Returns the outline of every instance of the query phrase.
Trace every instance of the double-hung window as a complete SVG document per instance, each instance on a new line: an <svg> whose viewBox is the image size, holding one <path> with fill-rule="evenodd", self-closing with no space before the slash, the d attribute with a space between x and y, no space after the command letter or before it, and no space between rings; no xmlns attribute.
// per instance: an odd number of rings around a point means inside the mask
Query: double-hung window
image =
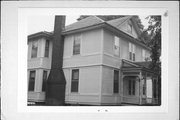
<svg viewBox="0 0 180 120"><path fill-rule="evenodd" d="M35 81L36 72L34 71L30 71L29 78L29 82L28 91L34 91Z"/></svg>
<svg viewBox="0 0 180 120"><path fill-rule="evenodd" d="M146 50L142 49L142 60L145 61L146 57L145 55L145 51Z"/></svg>
<svg viewBox="0 0 180 120"><path fill-rule="evenodd" d="M135 61L135 45L131 43L129 43L129 60Z"/></svg>
<svg viewBox="0 0 180 120"><path fill-rule="evenodd" d="M142 80L143 90L143 95L146 95L146 84L145 80Z"/></svg>
<svg viewBox="0 0 180 120"><path fill-rule="evenodd" d="M114 39L114 54L117 56L121 55L120 54L120 41L119 37L115 36Z"/></svg>
<svg viewBox="0 0 180 120"><path fill-rule="evenodd" d="M73 55L77 55L80 54L80 48L81 36L80 35L76 35L74 36L73 49Z"/></svg>
<svg viewBox="0 0 180 120"><path fill-rule="evenodd" d="M129 80L129 95L135 95L135 80Z"/></svg>
<svg viewBox="0 0 180 120"><path fill-rule="evenodd" d="M31 57L32 58L36 58L37 57L38 47L38 41L33 41L32 44Z"/></svg>
<svg viewBox="0 0 180 120"><path fill-rule="evenodd" d="M114 70L114 80L113 89L113 93L118 93L119 91L119 71L118 70Z"/></svg>
<svg viewBox="0 0 180 120"><path fill-rule="evenodd" d="M79 80L79 69L73 69L72 71L72 75L71 88L71 92L78 92Z"/></svg>
<svg viewBox="0 0 180 120"><path fill-rule="evenodd" d="M43 73L43 78L42 87L42 91L45 91L46 90L46 86L47 76L47 71L44 70Z"/></svg>
<svg viewBox="0 0 180 120"><path fill-rule="evenodd" d="M49 57L49 40L46 40L45 47L45 52L44 57Z"/></svg>

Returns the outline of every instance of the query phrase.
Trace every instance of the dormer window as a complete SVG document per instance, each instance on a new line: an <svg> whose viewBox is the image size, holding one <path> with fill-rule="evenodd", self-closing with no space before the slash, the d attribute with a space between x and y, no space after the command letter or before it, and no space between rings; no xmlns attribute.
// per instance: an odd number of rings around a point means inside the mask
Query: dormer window
<svg viewBox="0 0 180 120"><path fill-rule="evenodd" d="M127 26L127 32L132 33L132 26L133 25L129 24Z"/></svg>

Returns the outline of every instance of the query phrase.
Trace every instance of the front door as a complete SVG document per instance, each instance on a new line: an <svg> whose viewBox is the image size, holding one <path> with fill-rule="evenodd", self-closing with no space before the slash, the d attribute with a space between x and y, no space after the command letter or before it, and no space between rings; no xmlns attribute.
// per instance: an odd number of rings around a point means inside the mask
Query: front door
<svg viewBox="0 0 180 120"><path fill-rule="evenodd" d="M138 84L139 82L137 78L139 77L136 76L126 76L125 78L124 76L123 83L123 102L130 103L135 103L133 104L139 103L139 84Z"/></svg>

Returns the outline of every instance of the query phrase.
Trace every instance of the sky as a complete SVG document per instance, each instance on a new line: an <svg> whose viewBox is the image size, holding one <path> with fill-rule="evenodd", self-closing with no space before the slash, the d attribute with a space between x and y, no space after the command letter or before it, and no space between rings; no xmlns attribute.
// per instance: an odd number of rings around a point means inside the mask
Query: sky
<svg viewBox="0 0 180 120"><path fill-rule="evenodd" d="M28 18L28 35L42 31L46 31L49 32L53 31L54 27L54 18L56 17L52 16L32 16ZM66 19L66 25L72 24L73 23L77 21L77 17L78 19L80 15L68 16L67 14ZM148 15L146 16L139 16L143 25L145 26L146 29L148 25L148 20L147 20L144 18L148 16Z"/></svg>

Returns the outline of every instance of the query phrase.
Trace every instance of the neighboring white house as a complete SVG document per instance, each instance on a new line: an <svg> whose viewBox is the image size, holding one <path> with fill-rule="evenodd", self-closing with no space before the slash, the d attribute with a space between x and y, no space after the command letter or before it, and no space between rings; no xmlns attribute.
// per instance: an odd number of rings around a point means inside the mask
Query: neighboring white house
<svg viewBox="0 0 180 120"><path fill-rule="evenodd" d="M66 80L66 88L65 103L70 104L100 105L120 105L126 103L142 105L140 104L157 104L158 93L157 86L157 75L148 68L149 62L145 61L146 58L150 58L150 49L142 41L138 39L141 32L137 26L133 16L129 16L109 21L104 21L95 16L91 16L67 26L63 32L64 37L63 69ZM43 87L51 67L52 45L52 37L53 33L45 32L40 32L28 36L28 101L31 102L45 102L45 87Z"/></svg>

